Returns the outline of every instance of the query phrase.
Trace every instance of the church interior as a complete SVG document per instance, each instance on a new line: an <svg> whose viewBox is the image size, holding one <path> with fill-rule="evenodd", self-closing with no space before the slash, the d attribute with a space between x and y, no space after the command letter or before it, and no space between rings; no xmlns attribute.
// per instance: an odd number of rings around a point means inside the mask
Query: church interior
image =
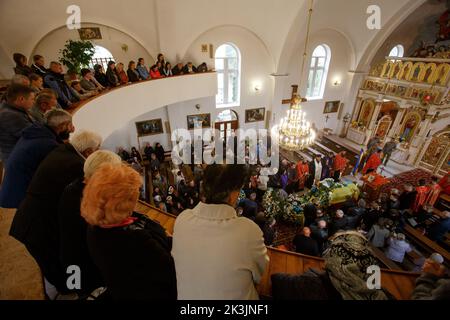
<svg viewBox="0 0 450 320"><path fill-rule="evenodd" d="M1 0L0 11L0 300L427 300L450 299L450 0L129 0L41 0L32 6L28 0Z"/></svg>

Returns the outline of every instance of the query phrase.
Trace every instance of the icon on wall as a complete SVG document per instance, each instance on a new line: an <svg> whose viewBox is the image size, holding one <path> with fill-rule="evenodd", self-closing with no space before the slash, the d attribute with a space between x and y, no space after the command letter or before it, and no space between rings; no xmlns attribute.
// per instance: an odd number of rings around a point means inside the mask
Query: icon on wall
<svg viewBox="0 0 450 320"><path fill-rule="evenodd" d="M340 103L340 101L329 101L325 103L324 111L323 112L324 114L333 113L337 113L339 109Z"/></svg>
<svg viewBox="0 0 450 320"><path fill-rule="evenodd" d="M100 28L96 27L84 27L86 28L82 28L78 29L79 35L81 40L85 40L102 39L102 34L101 36Z"/></svg>
<svg viewBox="0 0 450 320"><path fill-rule="evenodd" d="M264 121L265 117L265 108L257 108L255 109L249 109L245 111L245 122L248 123L263 121Z"/></svg>
<svg viewBox="0 0 450 320"><path fill-rule="evenodd" d="M152 135L158 134L162 134L163 132L163 128L162 119L154 119L150 120L144 121L134 123L136 124L137 133L138 137Z"/></svg>

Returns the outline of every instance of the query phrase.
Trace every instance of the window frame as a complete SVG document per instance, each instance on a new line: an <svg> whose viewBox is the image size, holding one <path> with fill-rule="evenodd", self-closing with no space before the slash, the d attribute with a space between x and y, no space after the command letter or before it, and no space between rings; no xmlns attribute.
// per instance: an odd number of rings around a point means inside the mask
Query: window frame
<svg viewBox="0 0 450 320"><path fill-rule="evenodd" d="M324 98L325 89L328 76L329 68L331 60L331 50L328 45L323 43L316 46L313 51L311 55L311 59L309 61L309 65L307 77L306 94L306 99L311 100L320 100ZM320 84L319 91L318 95L312 95L316 90L314 84L318 75L318 71L322 71L322 75L320 80ZM314 55L319 47L323 48L325 52L325 56ZM319 66L320 59L325 59L324 66ZM311 88L308 87L310 82L310 77L312 71L312 75ZM314 61L314 67L312 65Z"/></svg>
<svg viewBox="0 0 450 320"><path fill-rule="evenodd" d="M390 57L403 58L404 56L404 51L405 53L404 46L402 44L398 44L391 48L391 49L388 56ZM395 49L397 51L397 55L394 55L392 54Z"/></svg>
<svg viewBox="0 0 450 320"><path fill-rule="evenodd" d="M238 107L240 106L241 86L241 56L240 51L238 47L232 43L224 43L217 47L214 57L215 63L215 70L217 74L218 87L219 89L219 75L223 75L223 103L218 103L219 96L219 92L217 93L216 98L216 108L225 108ZM229 76L235 74L236 78L237 94L236 101L229 101L228 98L230 93L229 90L230 83ZM236 53L236 58L232 57L222 56L218 56L217 53L222 46L231 46ZM229 68L230 61L236 59L236 69ZM217 60L223 60L223 69L217 69Z"/></svg>
<svg viewBox="0 0 450 320"><path fill-rule="evenodd" d="M107 68L107 65L109 61L115 61L114 58L114 57L111 51L103 46L95 44L94 43L94 48L96 51L97 47L102 49L109 53L109 56L103 57L95 57L95 56L97 52L94 52L94 54L91 59L89 67L93 69L94 65L99 64L101 64L106 72Z"/></svg>

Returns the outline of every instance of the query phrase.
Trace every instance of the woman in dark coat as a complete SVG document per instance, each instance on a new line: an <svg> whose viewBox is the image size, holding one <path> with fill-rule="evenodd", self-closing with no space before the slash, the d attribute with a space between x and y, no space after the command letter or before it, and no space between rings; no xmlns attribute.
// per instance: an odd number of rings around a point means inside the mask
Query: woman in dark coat
<svg viewBox="0 0 450 320"><path fill-rule="evenodd" d="M81 205L81 215L89 225L87 232L87 241L90 254L95 264L99 269L113 300L151 300L168 299L175 300L177 296L176 278L174 261L171 255L171 242L160 225L143 215L133 212L138 200L141 178L138 173L126 165L114 165L106 164L97 170L88 182L85 188Z"/></svg>
<svg viewBox="0 0 450 320"><path fill-rule="evenodd" d="M80 177L66 187L61 197L58 210L58 220L60 235L60 258L64 271L71 265L75 265L79 266L82 275L81 280L81 289L73 291L79 294L80 298L87 296L96 289L105 285L100 273L98 269L93 262L88 250L86 239L87 222L81 217L80 210L80 205L85 184L99 167L103 164L107 163L119 165L122 159L116 154L110 151L104 150L99 150L90 155L87 159L84 166L84 177Z"/></svg>
<svg viewBox="0 0 450 320"><path fill-rule="evenodd" d="M94 72L95 70L94 76L97 81L104 87L106 88L109 87L108 81L105 72L104 74L103 66L99 64L98 64L94 66Z"/></svg>
<svg viewBox="0 0 450 320"><path fill-rule="evenodd" d="M160 143L156 143L155 149L155 153L157 157L157 159L161 162L159 163L163 163L165 158L165 153L164 149Z"/></svg>
<svg viewBox="0 0 450 320"><path fill-rule="evenodd" d="M16 67L14 69L15 74L18 74L23 75L28 77L29 75L33 73L33 70L27 64L27 58L22 54L18 53L14 53L13 56L13 60L15 61L16 65Z"/></svg>
<svg viewBox="0 0 450 320"><path fill-rule="evenodd" d="M127 75L130 82L137 82L141 80L140 74L139 73L136 69L136 65L134 61L130 61L128 65Z"/></svg>

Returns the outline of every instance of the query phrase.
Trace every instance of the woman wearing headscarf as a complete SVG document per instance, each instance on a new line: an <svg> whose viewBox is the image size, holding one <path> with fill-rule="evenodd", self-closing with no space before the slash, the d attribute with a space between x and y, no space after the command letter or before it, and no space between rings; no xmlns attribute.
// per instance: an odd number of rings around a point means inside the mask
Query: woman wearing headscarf
<svg viewBox="0 0 450 320"><path fill-rule="evenodd" d="M328 249L324 252L323 256L325 260L325 271L310 270L301 275L277 274L272 274L272 291L274 299L283 300L387 300L393 298L391 294L383 289L370 289L367 284L367 280L371 274L366 272L368 267L379 264L378 260L373 255L366 238L358 232L350 231L342 233L338 233L332 238Z"/></svg>

